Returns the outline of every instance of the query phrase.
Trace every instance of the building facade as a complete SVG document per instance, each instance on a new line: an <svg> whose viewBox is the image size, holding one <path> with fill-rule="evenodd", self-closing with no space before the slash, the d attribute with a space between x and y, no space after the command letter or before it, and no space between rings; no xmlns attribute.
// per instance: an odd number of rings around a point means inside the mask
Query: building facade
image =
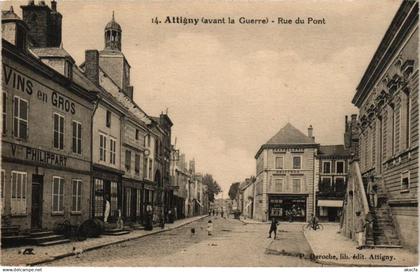
<svg viewBox="0 0 420 272"><path fill-rule="evenodd" d="M39 6L31 5L23 6L23 21L11 10L2 13L2 62L3 78L2 83L3 95L1 188L2 194L2 221L14 225L19 225L22 230L52 229L57 224L68 220L73 224L79 224L89 218L90 211L91 147L90 146L92 118L97 92L88 85L69 54L61 46L61 16L56 10L56 5L52 9L44 5ZM41 28L35 34L30 16L51 23L54 19L60 26L57 30L58 39L44 44L43 38L48 37L47 27ZM41 46L52 46L47 48Z"/></svg>
<svg viewBox="0 0 420 272"><path fill-rule="evenodd" d="M349 166L348 167L349 161L352 157L350 151L345 149L343 145L321 145L315 160L317 160L316 164L318 167L317 176L315 184L316 198L316 215L321 221L338 222L342 211L343 203L348 176Z"/></svg>
<svg viewBox="0 0 420 272"><path fill-rule="evenodd" d="M369 65L360 82L352 102L359 108L360 133L359 137L360 145L360 169L365 185L368 179L377 179L381 206L372 210L377 216L384 210L389 210L391 224L395 229L402 244L412 249L417 249L418 225L418 130L418 5L418 1L403 1ZM382 228L378 224L376 228Z"/></svg>
<svg viewBox="0 0 420 272"><path fill-rule="evenodd" d="M261 146L255 157L257 165L256 170L255 195L253 204L254 218L258 220L265 221L269 220L274 217L280 220L288 220L293 213L293 220L302 221L307 221L311 213L315 212L314 199L315 159L319 145L315 143L312 133L312 126L308 130L308 135L303 134L289 123L284 127L265 144Z"/></svg>

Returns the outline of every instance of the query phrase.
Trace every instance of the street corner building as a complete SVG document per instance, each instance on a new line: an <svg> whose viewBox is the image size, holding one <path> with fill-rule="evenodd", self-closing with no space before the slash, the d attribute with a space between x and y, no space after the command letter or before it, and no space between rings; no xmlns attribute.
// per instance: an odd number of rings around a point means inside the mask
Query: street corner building
<svg viewBox="0 0 420 272"><path fill-rule="evenodd" d="M373 218L373 232L365 232L365 240L367 245L397 247L402 246L414 251L418 251L418 144L419 140L418 79L418 1L403 1L378 47L357 88L352 102L359 110L358 128L359 132L359 140L354 142L358 155L350 165L350 175L345 198L344 213L344 220L342 224L343 234L354 239L355 230L353 223L355 211L360 210L364 217L370 214ZM378 202L376 206L370 205L367 187L369 180L375 181L377 185L377 194Z"/></svg>
<svg viewBox="0 0 420 272"><path fill-rule="evenodd" d="M255 195L253 203L254 218L258 220L267 221L274 217L283 220L288 220L289 214L293 211L294 215L292 220L301 221L306 221L310 218L310 214L315 212L315 193L314 189L315 173L315 156L319 147L313 136L313 131L312 127L308 127L308 134L307 136L289 123L275 135L266 143L260 147L255 157L256 161L256 168Z"/></svg>
<svg viewBox="0 0 420 272"><path fill-rule="evenodd" d="M92 116L97 93L83 79L82 72L76 68L73 58L61 46L61 14L57 12L56 6L30 6L22 6L23 20L18 17L12 9L2 12L2 103L2 152L1 187L2 221L3 225L16 225L23 229L38 229L68 220L73 224L79 224L88 218L90 213L91 132Z"/></svg>

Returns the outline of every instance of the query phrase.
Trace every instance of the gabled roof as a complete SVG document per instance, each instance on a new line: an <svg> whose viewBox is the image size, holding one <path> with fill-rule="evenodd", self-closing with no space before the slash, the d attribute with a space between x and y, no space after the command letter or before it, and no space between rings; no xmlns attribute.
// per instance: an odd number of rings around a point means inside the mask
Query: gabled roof
<svg viewBox="0 0 420 272"><path fill-rule="evenodd" d="M345 149L344 146L345 145L322 145L319 147L319 151L318 156L324 157L329 156L351 156L351 155L350 151Z"/></svg>
<svg viewBox="0 0 420 272"><path fill-rule="evenodd" d="M284 127L277 132L266 144L281 144L311 144L315 143L314 139L311 138L306 135L289 123L287 123Z"/></svg>

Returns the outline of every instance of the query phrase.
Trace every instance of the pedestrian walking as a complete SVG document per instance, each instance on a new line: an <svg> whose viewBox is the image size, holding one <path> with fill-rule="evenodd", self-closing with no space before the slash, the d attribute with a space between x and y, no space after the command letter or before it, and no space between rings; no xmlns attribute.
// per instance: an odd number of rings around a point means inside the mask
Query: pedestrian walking
<svg viewBox="0 0 420 272"><path fill-rule="evenodd" d="M269 232L269 236L266 238L271 238L271 233L274 232L274 239L276 239L277 229L278 222L276 218L274 217L273 216L271 223Z"/></svg>
<svg viewBox="0 0 420 272"><path fill-rule="evenodd" d="M362 249L364 245L363 241L363 237L365 226L365 222L362 216L360 211L357 211L356 214L356 220L355 225L356 229L355 229L358 245L357 249Z"/></svg>
<svg viewBox="0 0 420 272"><path fill-rule="evenodd" d="M377 198L377 185L375 181L374 177L371 177L368 182L367 187L366 193L368 194L369 202L370 207L372 207L376 208L377 206L378 199Z"/></svg>
<svg viewBox="0 0 420 272"><path fill-rule="evenodd" d="M107 223L109 215L110 215L110 207L109 196L107 195L105 195L105 204L104 219L104 223Z"/></svg>
<svg viewBox="0 0 420 272"><path fill-rule="evenodd" d="M315 216L313 215L315 214L311 213L310 221L309 221L313 230L317 230L318 224L318 218Z"/></svg>
<svg viewBox="0 0 420 272"><path fill-rule="evenodd" d="M208 237L209 236L211 236L213 231L213 224L211 220L209 220L207 226Z"/></svg>

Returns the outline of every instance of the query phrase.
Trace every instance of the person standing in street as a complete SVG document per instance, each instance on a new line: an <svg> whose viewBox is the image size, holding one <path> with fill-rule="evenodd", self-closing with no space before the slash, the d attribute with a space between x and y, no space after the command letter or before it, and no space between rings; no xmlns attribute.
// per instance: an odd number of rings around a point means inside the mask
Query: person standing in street
<svg viewBox="0 0 420 272"><path fill-rule="evenodd" d="M105 204L104 219L104 223L107 223L109 215L110 215L110 207L109 196L107 195L105 195Z"/></svg>
<svg viewBox="0 0 420 272"><path fill-rule="evenodd" d="M362 216L360 211L357 211L356 214L357 218L356 216L355 228L356 236L358 244L357 250L358 249L362 249L364 245L363 240L363 235L365 227L365 222Z"/></svg>
<svg viewBox="0 0 420 272"><path fill-rule="evenodd" d="M368 182L366 192L368 195L369 203L370 207L372 207L376 208L377 206L377 185L374 179L374 177L371 177Z"/></svg>
<svg viewBox="0 0 420 272"><path fill-rule="evenodd" d="M274 232L274 239L276 239L277 229L278 222L276 218L274 217L273 216L271 223L269 232L269 236L266 238L271 238L271 233Z"/></svg>
<svg viewBox="0 0 420 272"><path fill-rule="evenodd" d="M213 225L212 220L209 220L207 226L208 237L209 236L211 236L213 231Z"/></svg>

